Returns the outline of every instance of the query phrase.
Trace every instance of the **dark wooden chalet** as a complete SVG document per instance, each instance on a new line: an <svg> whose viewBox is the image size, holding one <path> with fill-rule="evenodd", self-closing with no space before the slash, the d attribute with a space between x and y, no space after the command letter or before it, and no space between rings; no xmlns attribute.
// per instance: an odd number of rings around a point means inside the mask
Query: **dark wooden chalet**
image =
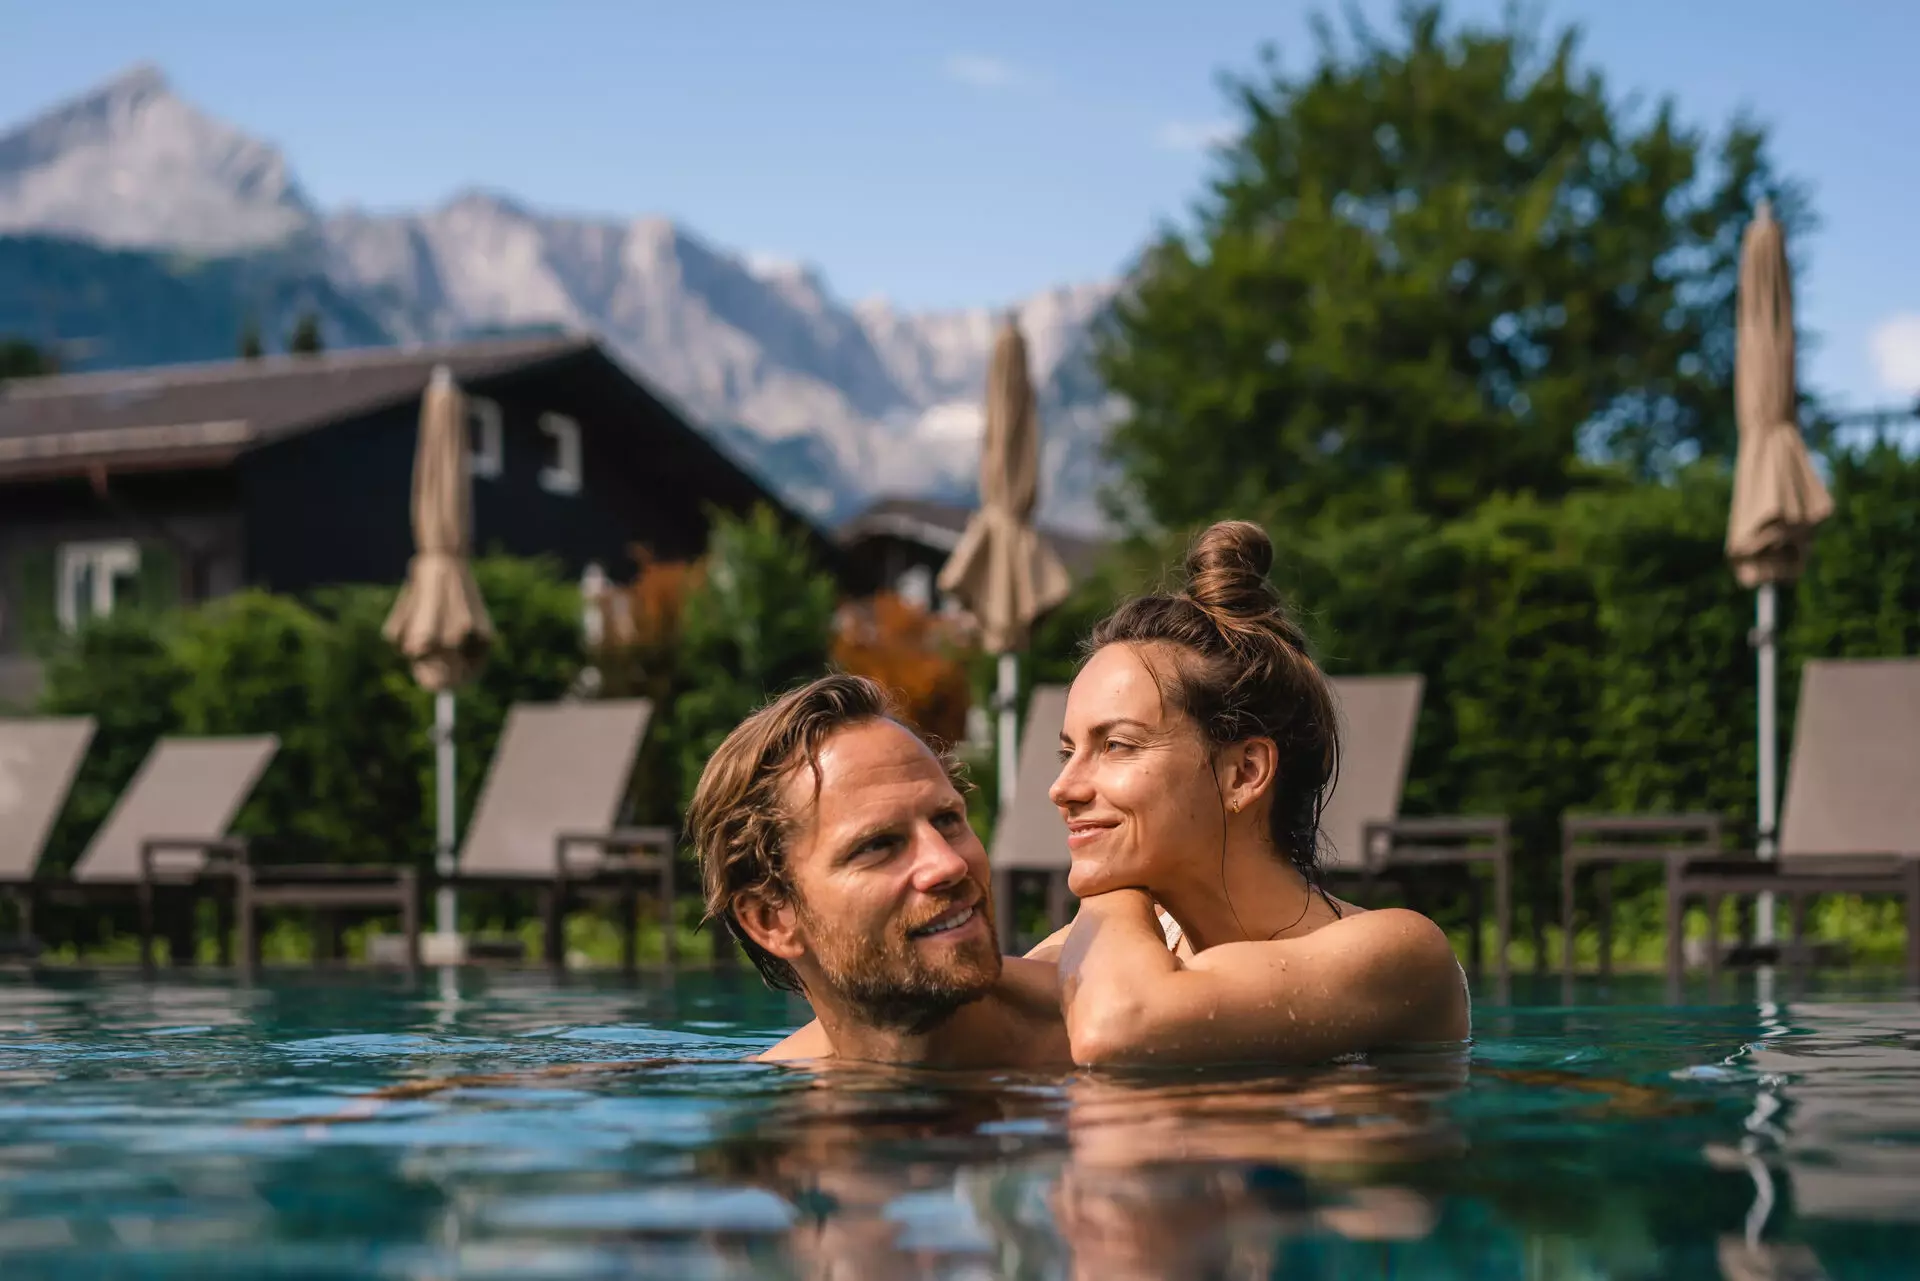
<svg viewBox="0 0 1920 1281"><path fill-rule="evenodd" d="M410 486L420 398L436 365L446 364L469 397L476 551L553 555L573 575L594 562L624 581L636 544L667 560L699 554L706 541L710 508L741 513L762 502L782 511L835 563L838 554L825 538L590 338L546 337L417 349L377 349L35 379L0 384L0 704L27 702L38 683L38 667L27 657L37 637L136 602L162 606L217 597L248 586L293 593L332 583L400 583L411 551Z"/></svg>

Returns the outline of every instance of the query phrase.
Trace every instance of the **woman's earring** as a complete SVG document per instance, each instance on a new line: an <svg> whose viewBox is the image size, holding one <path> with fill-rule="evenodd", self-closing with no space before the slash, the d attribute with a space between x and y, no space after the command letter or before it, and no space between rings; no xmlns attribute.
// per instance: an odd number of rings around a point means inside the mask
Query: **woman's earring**
<svg viewBox="0 0 1920 1281"><path fill-rule="evenodd" d="M1240 811L1241 806L1240 802L1236 800L1237 801L1232 802L1230 806L1231 811L1236 813Z"/></svg>

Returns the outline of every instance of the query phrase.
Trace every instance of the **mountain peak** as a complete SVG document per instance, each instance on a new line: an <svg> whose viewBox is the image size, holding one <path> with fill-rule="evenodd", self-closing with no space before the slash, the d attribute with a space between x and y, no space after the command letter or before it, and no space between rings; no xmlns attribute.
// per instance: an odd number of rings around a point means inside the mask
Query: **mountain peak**
<svg viewBox="0 0 1920 1281"><path fill-rule="evenodd" d="M443 202L438 211L443 214L460 213L471 215L498 215L521 219L532 217L532 213L524 203L506 192L483 186L469 186L457 190Z"/></svg>
<svg viewBox="0 0 1920 1281"><path fill-rule="evenodd" d="M88 240L113 247L173 249L199 253L231 253L282 242L315 225L315 214L277 149L209 115L177 96L164 73L152 63L137 63L89 91L0 136L0 232L43 233Z"/></svg>
<svg viewBox="0 0 1920 1281"><path fill-rule="evenodd" d="M129 66L82 97L81 101L103 100L135 106L153 98L172 95L171 84L164 72L157 64L142 60Z"/></svg>

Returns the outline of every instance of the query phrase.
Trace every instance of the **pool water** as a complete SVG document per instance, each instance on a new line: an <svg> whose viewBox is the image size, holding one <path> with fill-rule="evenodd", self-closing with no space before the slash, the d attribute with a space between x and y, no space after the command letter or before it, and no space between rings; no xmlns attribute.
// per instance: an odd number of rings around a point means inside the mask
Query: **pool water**
<svg viewBox="0 0 1920 1281"><path fill-rule="evenodd" d="M512 973L275 979L249 988L212 979L0 978L0 1277L789 1277L1920 1277L1920 1003L1862 980L1790 986L1760 1002L1750 980L1665 1005L1658 985L1516 986L1513 1005L1480 1005L1472 1052L1290 1072L1191 1072L1132 1079L957 1076L861 1069L827 1075L738 1061L792 1027L804 1010L742 975L693 972L625 982ZM369 1099L371 1091L462 1074L486 1079ZM645 1058L669 1061L626 1069L555 1070Z"/></svg>

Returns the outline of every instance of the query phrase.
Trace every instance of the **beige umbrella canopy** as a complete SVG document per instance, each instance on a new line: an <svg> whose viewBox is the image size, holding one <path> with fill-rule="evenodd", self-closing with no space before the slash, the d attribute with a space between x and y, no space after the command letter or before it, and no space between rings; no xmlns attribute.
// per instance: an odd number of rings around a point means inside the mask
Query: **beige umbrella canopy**
<svg viewBox="0 0 1920 1281"><path fill-rule="evenodd" d="M1010 653L1024 647L1036 617L1065 599L1070 587L1067 571L1031 524L1037 497L1040 458L1038 411L1028 365L1026 344L1011 316L998 334L989 370L980 483L981 505L939 576L939 587L959 597L980 622L985 648L994 653Z"/></svg>
<svg viewBox="0 0 1920 1281"><path fill-rule="evenodd" d="M468 564L471 543L469 453L465 437L463 399L448 370L438 367L423 398L413 480L412 520L416 547L405 584L385 624L385 634L412 663L416 680L435 693L455 688L476 673L494 636L491 621Z"/></svg>
<svg viewBox="0 0 1920 1281"><path fill-rule="evenodd" d="M1832 502L1810 459L1798 427L1792 289L1781 227L1764 201L1743 240L1739 280L1735 390L1739 446L1726 550L1740 583L1748 587L1798 579L1815 526L1832 514Z"/></svg>

